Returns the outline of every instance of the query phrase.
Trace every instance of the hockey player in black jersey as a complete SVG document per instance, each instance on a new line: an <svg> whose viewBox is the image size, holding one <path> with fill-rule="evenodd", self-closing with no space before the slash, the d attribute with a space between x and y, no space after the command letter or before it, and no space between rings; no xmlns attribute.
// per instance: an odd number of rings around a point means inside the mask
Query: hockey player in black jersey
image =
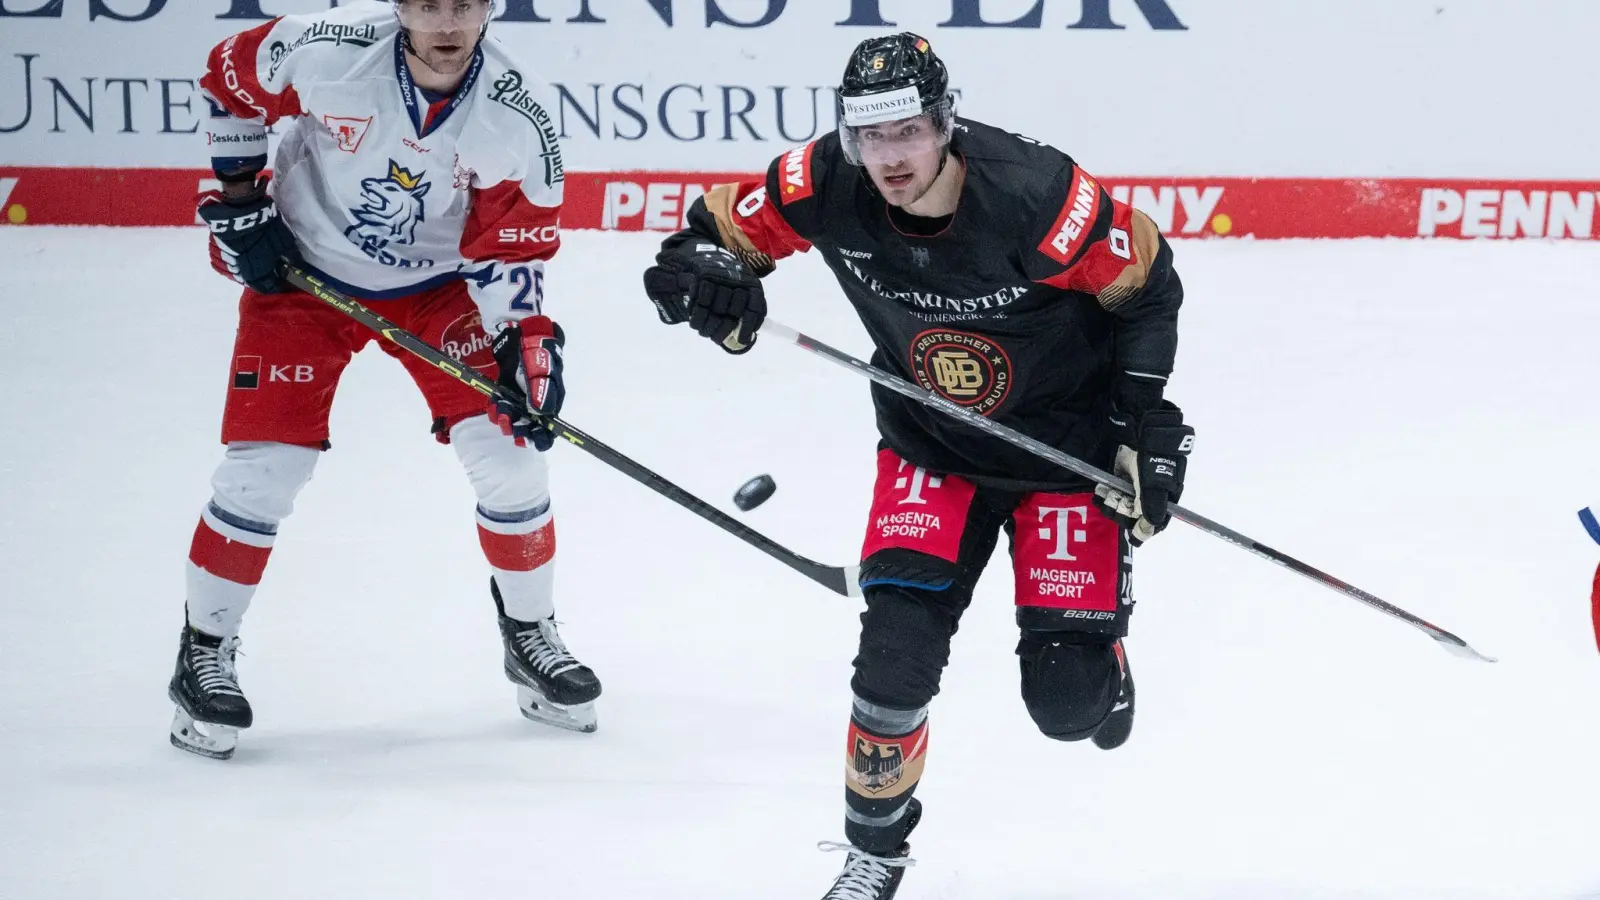
<svg viewBox="0 0 1600 900"><path fill-rule="evenodd" d="M643 281L664 323L686 323L733 354L751 349L767 311L761 280L780 258L814 247L833 272L875 344L873 364L1102 468L1112 468L1137 487L1132 497L1094 485L1033 455L875 385L872 392L882 441L860 576L865 600L847 752L846 837L847 862L824 900L886 900L894 895L909 859L907 837L922 813L915 791L928 745L927 707L938 690L952 635L1002 529L1009 535L1014 568L1022 697L1039 730L1051 738L1115 748L1129 738L1135 692L1122 640L1131 614L1131 550L1167 525L1168 505L1180 497L1193 431L1163 392L1174 362L1181 289L1169 248L1150 219L1117 200L1063 152L955 114L946 69L924 38L901 34L862 42L851 55L840 90L840 129L774 160L764 180L718 186L694 203L686 230L669 237Z"/></svg>

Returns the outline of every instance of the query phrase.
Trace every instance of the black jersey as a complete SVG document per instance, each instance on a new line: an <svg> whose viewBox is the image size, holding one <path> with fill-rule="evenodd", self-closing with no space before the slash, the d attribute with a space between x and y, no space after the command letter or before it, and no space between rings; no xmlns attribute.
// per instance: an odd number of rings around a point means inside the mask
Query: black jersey
<svg viewBox="0 0 1600 900"><path fill-rule="evenodd" d="M779 257L814 246L836 277L876 346L873 364L1099 467L1109 468L1115 447L1109 419L1114 403L1132 414L1154 405L1173 366L1181 285L1171 265L1171 250L1148 217L1119 202L1062 151L972 120L957 119L951 151L967 169L956 212L935 234L886 204L862 169L847 162L832 134L778 157L762 182L716 187L690 211L690 233L717 240L765 275ZM873 385L879 430L886 445L917 466L996 485L1071 488L1084 484L1077 476L917 402Z"/></svg>

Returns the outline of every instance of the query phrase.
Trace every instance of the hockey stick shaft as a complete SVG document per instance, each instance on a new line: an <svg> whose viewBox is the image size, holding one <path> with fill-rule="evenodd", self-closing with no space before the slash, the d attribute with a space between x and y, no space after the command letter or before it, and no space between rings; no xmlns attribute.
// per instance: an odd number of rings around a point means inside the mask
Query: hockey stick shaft
<svg viewBox="0 0 1600 900"><path fill-rule="evenodd" d="M860 360L769 318L761 328L761 335L783 339L865 377L878 384L1021 448L1093 482L1132 494L1133 486L1125 480L1100 470L1057 449ZM1284 567L1421 630L1453 655L1490 662L1495 660L1479 652L1457 636L1375 596L1281 552L1183 507L1173 504L1168 506L1172 516L1269 561Z"/></svg>
<svg viewBox="0 0 1600 900"><path fill-rule="evenodd" d="M860 593L855 567L828 566L801 556L770 539L560 418L552 417L546 420L553 433L558 437L787 566L840 595L855 596ZM454 379L492 399L509 401L518 408L525 406L522 397L472 367L454 359L360 303L348 297L298 267L284 265L283 273L288 283L367 326L386 339L427 362Z"/></svg>

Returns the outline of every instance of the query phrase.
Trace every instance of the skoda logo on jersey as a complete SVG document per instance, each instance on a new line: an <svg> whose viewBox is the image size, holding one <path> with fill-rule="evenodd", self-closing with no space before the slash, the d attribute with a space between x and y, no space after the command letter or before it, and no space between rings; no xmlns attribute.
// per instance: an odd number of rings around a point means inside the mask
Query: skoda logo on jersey
<svg viewBox="0 0 1600 900"><path fill-rule="evenodd" d="M948 329L932 329L915 336L911 345L912 370L921 386L952 402L987 416L1004 401L1012 386L1013 376L1009 355L992 341L978 334Z"/></svg>
<svg viewBox="0 0 1600 900"><path fill-rule="evenodd" d="M391 159L387 177L362 179L363 205L349 210L356 223L345 230L346 237L381 264L405 268L434 266L434 260L414 260L398 257L387 249L391 245L409 245L414 243L416 226L425 220L425 198L431 185L422 179L425 173L412 173Z"/></svg>

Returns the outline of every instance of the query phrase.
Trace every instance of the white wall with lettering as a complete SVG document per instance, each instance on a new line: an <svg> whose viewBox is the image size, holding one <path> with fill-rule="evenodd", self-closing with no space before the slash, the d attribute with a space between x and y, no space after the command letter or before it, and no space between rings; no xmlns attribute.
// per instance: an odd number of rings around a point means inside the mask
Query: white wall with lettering
<svg viewBox="0 0 1600 900"><path fill-rule="evenodd" d="M857 40L906 28L926 35L950 66L964 114L1053 143L1101 174L1384 177L1595 178L1600 125L1585 100L1600 65L1591 45L1600 28L1600 4L1591 0L776 0L499 0L503 15L491 32L565 92L558 111L571 170L750 170L834 124L832 87ZM0 0L0 165L203 166L206 157L193 132L203 108L193 86L210 45L266 15L326 9L330 0Z"/></svg>

